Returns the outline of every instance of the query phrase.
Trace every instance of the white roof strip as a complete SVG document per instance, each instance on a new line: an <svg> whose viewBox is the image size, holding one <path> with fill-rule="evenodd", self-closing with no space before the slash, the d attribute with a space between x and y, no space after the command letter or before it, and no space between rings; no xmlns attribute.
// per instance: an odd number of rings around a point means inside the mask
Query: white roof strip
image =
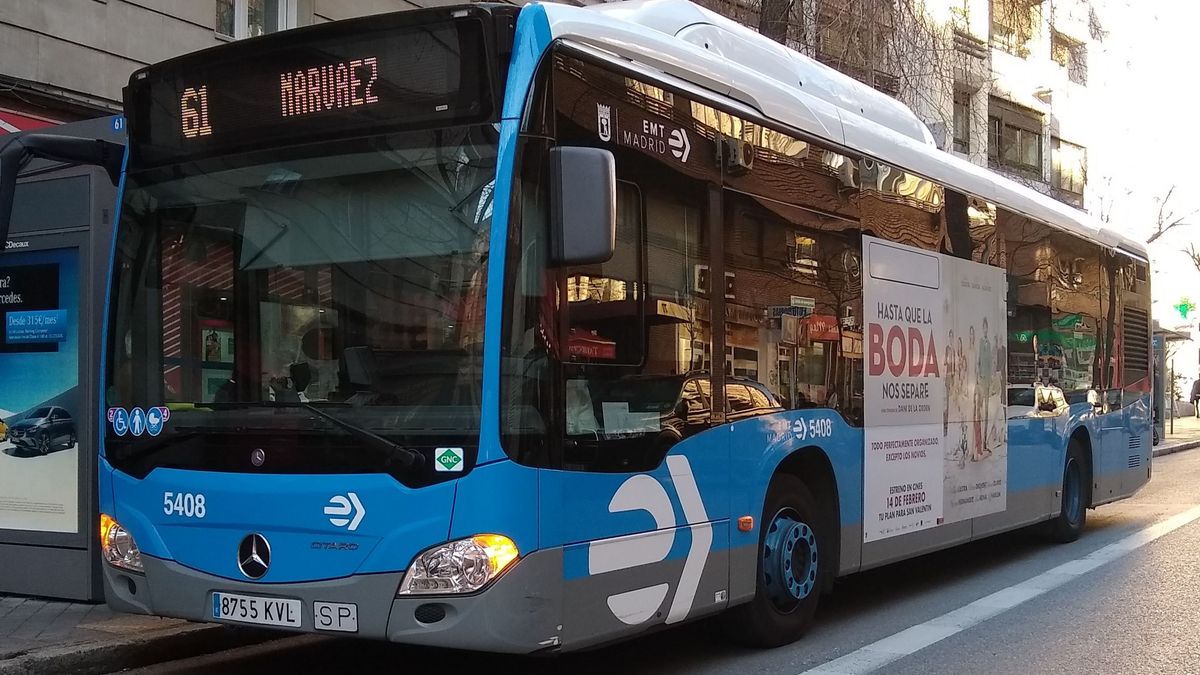
<svg viewBox="0 0 1200 675"><path fill-rule="evenodd" d="M1000 175L935 148L927 128L907 106L843 74L768 39L738 23L683 0L638 0L579 7L545 3L552 36L595 47L752 107L768 119L871 156L1109 247L1148 259L1145 245L1103 227L1088 215Z"/></svg>

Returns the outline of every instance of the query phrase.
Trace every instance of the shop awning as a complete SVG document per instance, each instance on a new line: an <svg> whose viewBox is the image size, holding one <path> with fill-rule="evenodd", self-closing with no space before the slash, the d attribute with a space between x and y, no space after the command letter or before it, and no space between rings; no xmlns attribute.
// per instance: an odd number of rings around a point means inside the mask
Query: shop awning
<svg viewBox="0 0 1200 675"><path fill-rule="evenodd" d="M56 122L46 120L4 110L0 110L0 135L22 131L27 131L56 125Z"/></svg>

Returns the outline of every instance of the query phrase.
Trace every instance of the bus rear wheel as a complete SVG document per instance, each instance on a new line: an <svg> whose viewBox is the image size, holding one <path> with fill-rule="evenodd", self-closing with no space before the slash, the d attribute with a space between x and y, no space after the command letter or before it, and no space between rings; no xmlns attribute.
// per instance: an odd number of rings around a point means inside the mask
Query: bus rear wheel
<svg viewBox="0 0 1200 675"><path fill-rule="evenodd" d="M1047 523L1047 533L1051 540L1060 543L1068 543L1077 540L1081 534L1085 524L1087 507L1090 500L1090 490L1091 478L1083 446L1079 441L1072 439L1069 443L1065 462L1061 495L1062 502L1060 514Z"/></svg>
<svg viewBox="0 0 1200 675"><path fill-rule="evenodd" d="M726 630L737 642L762 647L782 646L799 639L811 625L821 593L833 571L830 567L832 539L826 533L826 521L809 489L798 477L781 473L773 480L765 502L759 539L756 593L750 602L733 608L725 617Z"/></svg>

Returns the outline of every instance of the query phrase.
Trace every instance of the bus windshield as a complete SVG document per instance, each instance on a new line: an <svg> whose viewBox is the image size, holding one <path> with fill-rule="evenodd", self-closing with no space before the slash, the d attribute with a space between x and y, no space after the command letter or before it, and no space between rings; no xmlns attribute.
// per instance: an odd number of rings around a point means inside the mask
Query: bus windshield
<svg viewBox="0 0 1200 675"><path fill-rule="evenodd" d="M268 151L131 174L123 205L114 278L108 395L109 408L167 407L170 420L154 448L166 447L175 434L267 431L347 438L345 425L331 424L328 415L391 440L449 429L461 434L478 428L484 279L495 175L495 132L491 126L427 131ZM109 454L139 440L109 435ZM311 406L320 406L327 416L311 415Z"/></svg>

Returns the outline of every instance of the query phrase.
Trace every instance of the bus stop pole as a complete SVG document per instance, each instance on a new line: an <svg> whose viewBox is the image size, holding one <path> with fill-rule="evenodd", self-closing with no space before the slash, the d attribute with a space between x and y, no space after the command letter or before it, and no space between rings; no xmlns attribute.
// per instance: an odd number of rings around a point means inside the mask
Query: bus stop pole
<svg viewBox="0 0 1200 675"><path fill-rule="evenodd" d="M1170 410L1169 416L1170 424L1169 434L1174 434L1175 404L1175 392L1174 388L1175 384L1173 361L1172 359L1169 370L1169 382L1167 388L1171 398L1169 410Z"/></svg>

